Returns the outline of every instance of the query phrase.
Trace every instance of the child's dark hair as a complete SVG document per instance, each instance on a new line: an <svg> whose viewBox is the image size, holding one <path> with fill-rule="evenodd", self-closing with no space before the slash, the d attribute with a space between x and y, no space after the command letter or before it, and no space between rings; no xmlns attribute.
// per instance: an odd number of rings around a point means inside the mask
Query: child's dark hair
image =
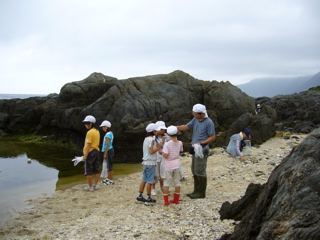
<svg viewBox="0 0 320 240"><path fill-rule="evenodd" d="M91 123L91 128L89 129L95 128L95 123L91 122L83 122L86 124L84 125L89 125Z"/></svg>
<svg viewBox="0 0 320 240"><path fill-rule="evenodd" d="M167 134L172 137L177 137L178 135L177 134L171 135Z"/></svg>
<svg viewBox="0 0 320 240"><path fill-rule="evenodd" d="M147 132L146 134L147 138L149 136L154 136L155 135L153 131L151 132Z"/></svg>

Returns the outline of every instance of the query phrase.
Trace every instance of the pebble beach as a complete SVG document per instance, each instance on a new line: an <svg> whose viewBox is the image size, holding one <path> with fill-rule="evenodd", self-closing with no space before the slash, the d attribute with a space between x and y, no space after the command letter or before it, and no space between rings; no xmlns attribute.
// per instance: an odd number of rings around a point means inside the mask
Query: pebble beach
<svg viewBox="0 0 320 240"><path fill-rule="evenodd" d="M193 180L190 172L191 158L187 152L180 158L186 178L181 181L181 191L180 204L163 205L163 197L158 184L156 185L157 195L153 197L158 201L150 206L136 203L135 199L138 195L138 190L141 179L143 173L135 173L122 178L115 178L115 185L99 185L99 189L93 192L85 192L86 181L84 177L83 183L63 191L59 190L49 197L44 194L40 198L28 200L29 208L20 213L18 217L10 219L0 230L0 239L219 239L224 233L231 233L237 223L233 220L220 220L219 209L225 201L233 202L239 200L244 194L250 183L265 183L273 170L290 152L294 146L298 145L307 135L292 135L286 136L278 135L259 146L253 146L246 156L246 161L242 162L226 153L224 148L211 148L212 155L208 158L207 171L208 178L206 198L202 199L190 199L185 194L193 191ZM173 188L172 186L170 199L173 198Z"/></svg>

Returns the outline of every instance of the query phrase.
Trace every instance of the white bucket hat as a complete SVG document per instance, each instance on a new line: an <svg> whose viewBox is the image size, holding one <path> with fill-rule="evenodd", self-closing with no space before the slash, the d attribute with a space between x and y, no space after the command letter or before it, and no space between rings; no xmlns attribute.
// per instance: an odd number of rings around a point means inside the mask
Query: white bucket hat
<svg viewBox="0 0 320 240"><path fill-rule="evenodd" d="M110 128L111 127L111 123L109 121L105 120L101 123L100 127L105 127L103 126Z"/></svg>
<svg viewBox="0 0 320 240"><path fill-rule="evenodd" d="M161 121L157 121L156 123L157 125L160 129L159 130L163 129L167 129L165 125L165 122Z"/></svg>
<svg viewBox="0 0 320 240"><path fill-rule="evenodd" d="M178 132L178 130L176 126L169 126L167 129L167 134L170 135L176 135Z"/></svg>
<svg viewBox="0 0 320 240"><path fill-rule="evenodd" d="M155 123L151 123L147 125L149 126L146 127L146 129L147 132L151 132L155 130L156 130L157 126Z"/></svg>
<svg viewBox="0 0 320 240"><path fill-rule="evenodd" d="M205 105L200 104L196 104L193 106L193 110L191 111L198 113L203 113L205 114L205 118L206 118L208 117Z"/></svg>
<svg viewBox="0 0 320 240"><path fill-rule="evenodd" d="M87 115L83 121L84 122L90 122L95 123L96 121L96 120L93 116L89 115L88 116Z"/></svg>

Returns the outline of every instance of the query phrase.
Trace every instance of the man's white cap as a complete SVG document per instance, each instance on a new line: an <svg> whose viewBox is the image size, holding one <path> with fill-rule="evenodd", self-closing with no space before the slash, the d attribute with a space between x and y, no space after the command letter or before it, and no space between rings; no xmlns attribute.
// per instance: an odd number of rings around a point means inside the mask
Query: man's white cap
<svg viewBox="0 0 320 240"><path fill-rule="evenodd" d="M156 130L157 126L155 123L151 123L147 125L149 126L146 127L146 129L147 132L151 132L155 130Z"/></svg>
<svg viewBox="0 0 320 240"><path fill-rule="evenodd" d="M167 129L167 134L170 135L176 135L178 132L178 130L176 126L169 126Z"/></svg>
<svg viewBox="0 0 320 240"><path fill-rule="evenodd" d="M160 129L159 130L163 129L167 129L165 125L165 122L161 121L157 121L156 124Z"/></svg>
<svg viewBox="0 0 320 240"><path fill-rule="evenodd" d="M90 122L95 123L96 121L96 120L93 116L89 115L88 116L87 115L83 121L84 122Z"/></svg>
<svg viewBox="0 0 320 240"><path fill-rule="evenodd" d="M110 128L111 127L111 123L109 121L105 120L101 123L100 127L105 127L103 126Z"/></svg>
<svg viewBox="0 0 320 240"><path fill-rule="evenodd" d="M206 108L204 105L200 104L195 104L193 107L192 111L198 113L205 113L205 117L207 118L208 117L207 113Z"/></svg>

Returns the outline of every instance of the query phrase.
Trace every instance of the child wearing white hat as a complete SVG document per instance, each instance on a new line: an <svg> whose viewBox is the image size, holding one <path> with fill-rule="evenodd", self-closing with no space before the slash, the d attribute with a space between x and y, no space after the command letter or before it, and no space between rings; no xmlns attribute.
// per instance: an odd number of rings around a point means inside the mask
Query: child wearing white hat
<svg viewBox="0 0 320 240"><path fill-rule="evenodd" d="M169 188L172 181L175 187L174 199L170 201L172 203L179 204L180 192L180 154L183 150L183 146L182 142L177 139L178 130L176 126L171 126L167 128L167 133L170 137L170 141L169 141L164 145L162 153L165 161L166 177L164 180L164 185L163 189L164 197L164 205L167 206L169 205L168 192L169 194Z"/></svg>
<svg viewBox="0 0 320 240"><path fill-rule="evenodd" d="M100 135L99 131L95 128L96 119L92 116L88 114L83 121L87 130L88 130L86 135L85 140L83 151L83 156L85 175L87 179L88 185L85 189L86 191L93 192L93 191L98 189L98 183L100 175L99 170L99 151ZM93 175L94 177L94 185L93 182Z"/></svg>
<svg viewBox="0 0 320 240"><path fill-rule="evenodd" d="M101 152L103 153L103 157L104 165L106 162L107 169L106 167L107 173L107 178L101 182L105 185L110 185L114 184L113 177L113 164L114 150L113 145L114 135L112 131L111 130L111 124L109 121L105 120L101 123L100 127L102 127L103 131L106 132L106 133L103 139L102 149ZM106 176L101 176L104 177Z"/></svg>
<svg viewBox="0 0 320 240"><path fill-rule="evenodd" d="M159 143L156 147L156 145L154 141L155 134L158 128L157 124L151 123L146 128L147 134L143 143L143 163L142 161L143 167L143 175L142 180L139 186L139 194L137 198L136 197L137 203L144 203L147 205L153 204L157 201L156 200L151 198L151 187L153 183L154 185L155 179L154 179L157 160L157 153L161 147L162 147L163 143ZM147 186L147 194L148 198L146 200L143 196L143 194L145 186Z"/></svg>
<svg viewBox="0 0 320 240"><path fill-rule="evenodd" d="M165 177L165 173L163 156L160 153L160 152L163 148L164 145L162 145L162 146L158 152L157 153L157 162L155 176L155 184L152 185L151 195L155 196L157 193L155 187L156 183L159 182L160 188L163 192L163 180ZM167 128L165 125L165 122L161 121L157 121L156 124L158 126L156 130L157 130L155 137L155 142L157 146L160 143L166 144L164 143L170 140L170 139L168 135L165 132Z"/></svg>

